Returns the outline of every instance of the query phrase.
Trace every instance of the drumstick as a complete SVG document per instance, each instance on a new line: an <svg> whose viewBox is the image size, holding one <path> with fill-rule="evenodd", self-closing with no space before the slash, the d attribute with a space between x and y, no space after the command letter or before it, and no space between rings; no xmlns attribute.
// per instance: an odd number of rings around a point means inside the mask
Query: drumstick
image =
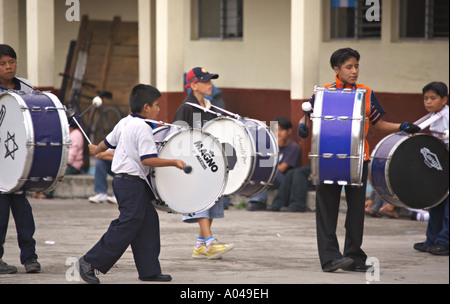
<svg viewBox="0 0 450 304"><path fill-rule="evenodd" d="M308 116L309 112L312 110L312 106L310 102L305 102L302 104L302 108L305 113L305 124L307 124Z"/></svg>
<svg viewBox="0 0 450 304"><path fill-rule="evenodd" d="M98 108L103 104L102 98L99 96L97 96L93 98L92 103L87 109L80 114L80 116L82 116L88 112L88 110L89 112L94 105L95 107Z"/></svg>
<svg viewBox="0 0 450 304"><path fill-rule="evenodd" d="M183 169L183 170L186 174L190 174L192 171L192 166L188 165L186 165Z"/></svg>
<svg viewBox="0 0 450 304"><path fill-rule="evenodd" d="M88 143L92 145L92 143L82 128L79 123L76 119L75 117L75 113L73 109L70 108L66 110L66 114L69 120L72 118L75 122L84 136L88 142Z"/></svg>
<svg viewBox="0 0 450 304"><path fill-rule="evenodd" d="M72 117L72 118L75 122L86 139L91 146L92 144L92 143L89 138L88 138L86 134L78 122L75 117Z"/></svg>

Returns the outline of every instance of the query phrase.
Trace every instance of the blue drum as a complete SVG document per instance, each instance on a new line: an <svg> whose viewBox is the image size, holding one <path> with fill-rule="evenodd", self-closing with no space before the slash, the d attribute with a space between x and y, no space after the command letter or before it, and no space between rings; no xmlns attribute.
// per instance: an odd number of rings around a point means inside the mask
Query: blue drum
<svg viewBox="0 0 450 304"><path fill-rule="evenodd" d="M379 142L372 153L369 168L369 179L376 193L384 200L398 207L406 207L416 209L423 209L430 208L440 203L448 196L449 190L449 154L448 147L440 140L430 135L425 134L407 135L403 133L398 133L387 136Z"/></svg>
<svg viewBox="0 0 450 304"><path fill-rule="evenodd" d="M358 186L362 186L362 171L364 158L365 128L366 114L365 89L359 89L355 90L347 89L336 89L320 87L316 87L315 94L314 110L311 115L311 119L313 123L312 132L311 152L308 154L311 161L312 181L314 185L325 184L332 184Z"/></svg>
<svg viewBox="0 0 450 304"><path fill-rule="evenodd" d="M69 147L71 143L68 122L64 107L55 95L48 93L41 93L23 94L19 92L8 91L0 94L0 192L7 193L13 193L24 190L44 192L54 190L56 183L64 177L67 166Z"/></svg>
<svg viewBox="0 0 450 304"><path fill-rule="evenodd" d="M202 131L209 133L217 138L223 146L228 160L229 172L229 177L227 185L224 192L226 196L237 195L247 197L252 197L262 192L272 185L277 173L279 150L277 141L273 133L268 126L260 121L254 119L244 118L219 117L208 122L203 126Z"/></svg>

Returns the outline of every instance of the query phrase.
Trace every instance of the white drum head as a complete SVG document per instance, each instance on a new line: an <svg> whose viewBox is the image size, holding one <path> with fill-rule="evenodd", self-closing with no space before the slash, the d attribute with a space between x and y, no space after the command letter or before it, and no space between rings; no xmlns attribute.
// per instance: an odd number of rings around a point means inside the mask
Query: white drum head
<svg viewBox="0 0 450 304"><path fill-rule="evenodd" d="M223 195L230 195L236 192L243 186L250 175L253 167L253 155L252 151L255 151L244 124L234 119L225 117L223 118L219 118L209 121L203 128L204 131L210 133L217 138L220 142L224 144L225 155L227 156L229 168L229 179Z"/></svg>
<svg viewBox="0 0 450 304"><path fill-rule="evenodd" d="M221 144L213 137L209 134L196 130L185 130L168 136L164 145L159 148L158 157L164 159L180 159L192 167L192 171L188 174L174 167L166 167L154 168L153 184L160 200L170 207L174 212L189 215L200 213L212 207L223 194L228 179L227 162Z"/></svg>
<svg viewBox="0 0 450 304"><path fill-rule="evenodd" d="M31 168L33 157L33 147L26 144L34 142L34 136L32 120L29 111L22 111L20 107L28 107L19 95L10 92L0 95L0 187L0 191L5 193L17 191L21 188L25 181Z"/></svg>

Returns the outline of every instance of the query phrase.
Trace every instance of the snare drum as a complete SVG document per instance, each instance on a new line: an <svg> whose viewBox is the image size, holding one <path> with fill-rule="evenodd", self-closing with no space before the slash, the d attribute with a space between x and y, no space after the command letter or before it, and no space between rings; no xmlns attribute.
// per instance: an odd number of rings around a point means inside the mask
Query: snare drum
<svg viewBox="0 0 450 304"><path fill-rule="evenodd" d="M208 122L204 125L202 130L213 135L221 142L224 147L225 153L228 159L229 171L229 179L223 195L238 195L246 197L252 197L264 191L272 184L277 172L279 151L277 141L274 135L266 125L259 121L252 119L242 118L238 120L230 117L219 117Z"/></svg>
<svg viewBox="0 0 450 304"><path fill-rule="evenodd" d="M64 177L67 166L69 147L71 143L68 122L65 110L56 96L50 93L41 93L23 94L9 91L0 94L0 192L12 193L24 190L44 192L54 190L56 183Z"/></svg>
<svg viewBox="0 0 450 304"><path fill-rule="evenodd" d="M174 167L168 167L152 168L151 175L153 188L159 200L155 202L155 207L162 210L172 213L178 213L191 216L202 212L212 207L223 194L228 178L227 161L221 144L212 136L199 130L182 130L176 127L165 126L157 128L153 132L155 140L158 147L158 157L165 159L180 159L192 167L192 171L188 174Z"/></svg>
<svg viewBox="0 0 450 304"><path fill-rule="evenodd" d="M369 168L369 179L374 189L381 198L390 203L396 206L417 209L421 209L430 208L438 204L448 196L449 190L449 155L448 147L440 140L432 136L424 134L417 134L413 136L409 136L403 133L398 133L387 136L377 145L372 153Z"/></svg>
<svg viewBox="0 0 450 304"><path fill-rule="evenodd" d="M325 184L330 184L362 186L362 173L364 157L365 129L366 112L365 89L350 90L352 89L335 89L320 87L316 89L314 108L311 118L313 123L312 132L311 152L308 154L311 161L312 181L314 185Z"/></svg>

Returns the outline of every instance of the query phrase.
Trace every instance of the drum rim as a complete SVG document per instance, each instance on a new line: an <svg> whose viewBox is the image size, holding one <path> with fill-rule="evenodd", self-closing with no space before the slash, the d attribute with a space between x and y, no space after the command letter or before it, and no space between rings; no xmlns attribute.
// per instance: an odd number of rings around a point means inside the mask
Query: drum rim
<svg viewBox="0 0 450 304"><path fill-rule="evenodd" d="M222 146L218 140L214 136L207 132L201 130L189 128L190 129L184 129L174 133L169 134L164 140L162 144L158 148L158 154L167 144L171 140L182 133L191 132L199 132L211 138L213 141L218 143L217 145L222 153L222 157L224 161L225 172L224 173L224 179L220 189L219 194L213 201L206 206L199 210L191 212L184 213L174 209L165 201L161 199L161 194L158 190L156 178L156 172L158 168L151 168L151 178L154 191L157 196L157 200L163 205L168 208L174 213L190 216L201 213L211 208L223 195L226 185L228 181L228 172L229 174L228 166L228 162L224 152ZM158 129L164 129L165 127L172 128L169 126L165 126L155 129L154 132ZM168 210L162 209L166 211Z"/></svg>
<svg viewBox="0 0 450 304"><path fill-rule="evenodd" d="M45 191L52 191L57 187L57 182L62 180L65 175L67 169L68 163L68 155L70 146L72 143L70 136L69 124L66 113L64 107L58 98L54 94L47 92L41 92L45 95L52 101L56 108L58 113L61 129L62 141L63 139L62 147L62 151L60 165L55 179L53 182Z"/></svg>
<svg viewBox="0 0 450 304"><path fill-rule="evenodd" d="M249 196L255 196L261 193L267 189L274 180L275 179L278 168L279 160L279 149L277 140L275 136L268 126L262 122L260 120L247 118L246 120L252 121L261 126L265 128L266 132L269 136L275 149L274 154L277 156L273 158L275 159L274 166L272 167L272 171L265 185L261 184L261 188L256 192ZM251 176L253 176L254 171L256 167L256 165L257 155L255 158L255 165ZM246 185L250 184L251 180L248 180L246 184L244 185Z"/></svg>

